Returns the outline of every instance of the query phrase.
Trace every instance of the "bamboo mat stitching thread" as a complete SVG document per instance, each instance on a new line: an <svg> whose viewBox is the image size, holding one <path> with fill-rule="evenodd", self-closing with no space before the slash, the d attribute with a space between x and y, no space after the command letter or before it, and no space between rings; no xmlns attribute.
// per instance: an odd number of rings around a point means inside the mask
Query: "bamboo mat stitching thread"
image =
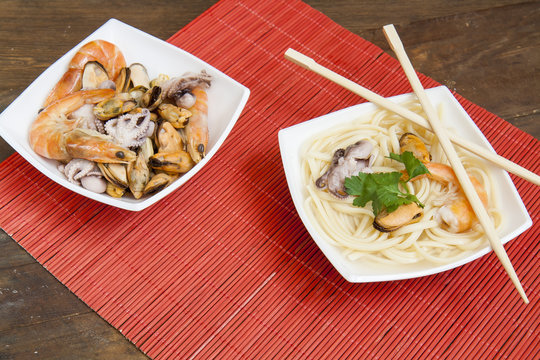
<svg viewBox="0 0 540 360"><path fill-rule="evenodd" d="M298 66L288 61L284 61L279 55L279 57L270 52L261 46L257 43L241 34L240 31L233 27L229 24L224 22L220 19L217 20L232 30L240 37L251 43L253 47L258 49L269 56L271 60L272 59L277 61L288 69L295 71L298 69ZM253 72L246 68L243 68L239 70L248 76L246 77L253 79L257 83L263 88L271 92L275 92L275 89L271 88L254 75ZM321 90L323 91L336 101L336 103L340 103L341 99L337 94L332 93L327 89L323 87ZM311 76L311 78L305 75L304 71L300 76L309 82L313 85L319 86ZM214 50L219 53L226 58L233 60L230 56L218 49Z"/></svg>

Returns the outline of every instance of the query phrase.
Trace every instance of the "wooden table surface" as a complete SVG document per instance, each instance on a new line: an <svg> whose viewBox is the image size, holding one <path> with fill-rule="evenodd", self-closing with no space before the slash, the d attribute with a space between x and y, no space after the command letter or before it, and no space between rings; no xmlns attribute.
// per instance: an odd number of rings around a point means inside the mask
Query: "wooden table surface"
<svg viewBox="0 0 540 360"><path fill-rule="evenodd" d="M380 27L389 23L395 24L416 69L455 90L466 98L540 139L540 78L540 1L500 0L450 1L444 0L377 1L357 0L308 0L307 3L349 30L389 51ZM0 231L0 359L145 359L145 355L83 303L12 240L4 231ZM116 18L164 40L168 38L215 3L209 0L170 1L64 1L54 0L47 2L16 0L0 0L0 111L4 110L35 78L57 59L110 18ZM0 138L0 162L12 154L14 150Z"/></svg>

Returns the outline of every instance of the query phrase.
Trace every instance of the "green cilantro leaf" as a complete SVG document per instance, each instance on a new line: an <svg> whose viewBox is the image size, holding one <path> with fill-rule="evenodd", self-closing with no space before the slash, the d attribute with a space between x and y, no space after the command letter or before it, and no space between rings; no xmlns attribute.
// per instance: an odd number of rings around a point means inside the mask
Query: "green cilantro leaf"
<svg viewBox="0 0 540 360"><path fill-rule="evenodd" d="M390 172L386 173L362 173L345 179L345 187L347 194L355 196L353 206L364 207L367 203L371 201L374 215L376 216L384 209L390 213L396 210L399 206L415 202L419 206L423 208L424 206L415 195L408 192L404 181L400 180L403 174L399 172ZM409 180L415 177L429 172L425 165L416 158L413 153L407 151L400 155L391 153L389 158L403 163L409 176ZM400 185L405 190L405 191L400 190Z"/></svg>
<svg viewBox="0 0 540 360"><path fill-rule="evenodd" d="M407 172L409 175L409 180L415 177L420 175L430 173L426 167L420 160L415 157L413 153L409 151L406 151L400 155L394 153L390 153L390 158L404 164Z"/></svg>
<svg viewBox="0 0 540 360"><path fill-rule="evenodd" d="M414 195L400 190L399 185L402 174L399 172L390 172L388 173L360 173L356 176L345 179L345 187L348 194L355 196L353 203L354 206L363 207L371 201L374 214L377 215L384 209L388 212L395 211L401 205L416 202L419 206L424 207Z"/></svg>

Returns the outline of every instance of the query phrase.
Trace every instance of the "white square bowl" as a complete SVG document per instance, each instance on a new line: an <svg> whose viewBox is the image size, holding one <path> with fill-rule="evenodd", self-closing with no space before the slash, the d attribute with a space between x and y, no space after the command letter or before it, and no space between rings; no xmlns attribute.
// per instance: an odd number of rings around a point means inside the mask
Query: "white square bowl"
<svg viewBox="0 0 540 360"><path fill-rule="evenodd" d="M279 131L279 142L283 165L290 192L297 211L308 232L324 254L341 275L349 282L372 282L398 280L425 276L445 271L468 263L488 253L491 249L488 245L454 262L442 265L438 265L425 261L414 264L383 265L349 260L342 249L329 243L319 231L320 227L312 223L304 207L305 201L308 195L301 171L301 150L305 143L315 135L365 116L370 116L378 107L371 103L363 103L304 122ZM504 218L504 224L499 234L502 242L506 243L522 233L532 225L531 219L516 189L507 172L490 164L487 164L495 182L495 189L501 197L500 203L505 205L502 211ZM428 97L436 108L442 104L444 113L442 120L447 128L465 139L494 151L490 144L463 108L446 87L443 86L427 90ZM394 102L399 103L415 99L414 94L405 94L389 98Z"/></svg>
<svg viewBox="0 0 540 360"><path fill-rule="evenodd" d="M123 209L134 211L140 211L155 203L180 187L208 163L227 137L240 115L248 99L250 93L249 89L203 61L181 49L115 19L112 18L49 67L16 99L0 115L0 135L22 156L36 168L52 180L65 187L88 198ZM28 131L47 95L66 70L71 59L81 46L94 39L102 39L113 43L121 49L128 65L132 63L142 63L147 69L151 79L162 73L172 76L179 76L188 71L199 72L204 69L212 76L212 84L208 91L208 103L209 141L205 158L197 164L188 172L164 189L152 195L137 200L132 197L114 198L106 194L97 194L69 182L57 169L58 162L41 157L32 150L28 141Z"/></svg>

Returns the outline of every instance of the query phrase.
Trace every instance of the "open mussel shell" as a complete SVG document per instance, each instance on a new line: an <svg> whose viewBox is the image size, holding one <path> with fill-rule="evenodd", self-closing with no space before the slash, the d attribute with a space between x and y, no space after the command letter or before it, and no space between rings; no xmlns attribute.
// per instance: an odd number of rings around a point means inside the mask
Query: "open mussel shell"
<svg viewBox="0 0 540 360"><path fill-rule="evenodd" d="M122 93L112 98L105 100L95 105L93 110L94 114L98 119L103 120L108 120L133 110L137 107L137 102L132 99L130 95L126 93Z"/></svg>
<svg viewBox="0 0 540 360"><path fill-rule="evenodd" d="M414 202L409 204L399 206L395 211L389 213L385 210L381 211L375 218L373 224L374 228L382 232L392 232L408 224L414 223L419 221L423 213L423 209Z"/></svg>
<svg viewBox="0 0 540 360"><path fill-rule="evenodd" d="M118 76L115 80L116 88L116 92L119 93L125 93L129 90L131 82L131 72L130 68L126 67L123 67L120 71Z"/></svg>
<svg viewBox="0 0 540 360"><path fill-rule="evenodd" d="M150 178L150 172L143 154L140 150L136 160L128 165L127 170L128 179L129 183L129 188L133 196L137 199L142 198L144 189Z"/></svg>
<svg viewBox="0 0 540 360"><path fill-rule="evenodd" d="M135 63L130 65L129 70L130 68L130 76L132 84L132 87L136 87L141 86L146 88L150 88L150 81L146 68L141 64L139 63Z"/></svg>
<svg viewBox="0 0 540 360"><path fill-rule="evenodd" d="M190 111L183 108L180 108L172 104L165 103L161 103L158 107L158 112L161 117L171 123L174 128L179 129L183 128L187 125L192 114Z"/></svg>
<svg viewBox="0 0 540 360"><path fill-rule="evenodd" d="M127 174L127 169L126 165L122 164L101 163L97 163L97 164L101 171L103 175L107 180L109 182L117 187L126 189L129 185Z"/></svg>
<svg viewBox="0 0 540 360"><path fill-rule="evenodd" d="M424 163L431 161L431 155L423 141L416 135L411 133L404 133L400 138L399 142L400 148L401 153L408 151L412 152L414 156Z"/></svg>
<svg viewBox="0 0 540 360"><path fill-rule="evenodd" d="M176 175L171 175L164 173L158 173L151 177L150 181L146 185L143 192L144 195L154 193L160 191L166 187L179 177Z"/></svg>
<svg viewBox="0 0 540 360"><path fill-rule="evenodd" d="M92 90L97 89L101 86L99 85L110 79L106 70L99 62L95 61L90 61L85 64L83 71L82 78L82 90Z"/></svg>
<svg viewBox="0 0 540 360"><path fill-rule="evenodd" d="M139 154L142 156L146 163L148 163L149 159L153 154L154 156L154 149L152 141L150 138L146 138L144 143L140 146L139 150Z"/></svg>
<svg viewBox="0 0 540 360"><path fill-rule="evenodd" d="M129 90L129 94L132 98L133 100L137 102L138 106L143 107L143 101L142 101L144 94L148 91L148 87L143 86L139 85L134 87Z"/></svg>
<svg viewBox="0 0 540 360"><path fill-rule="evenodd" d="M151 111L155 110L161 103L162 101L162 91L161 87L157 86L154 86L151 88L143 95L142 100L142 105L147 108Z"/></svg>
<svg viewBox="0 0 540 360"><path fill-rule="evenodd" d="M106 193L112 197L117 198L122 198L126 191L126 188L120 187L113 184L109 182L107 182Z"/></svg>

